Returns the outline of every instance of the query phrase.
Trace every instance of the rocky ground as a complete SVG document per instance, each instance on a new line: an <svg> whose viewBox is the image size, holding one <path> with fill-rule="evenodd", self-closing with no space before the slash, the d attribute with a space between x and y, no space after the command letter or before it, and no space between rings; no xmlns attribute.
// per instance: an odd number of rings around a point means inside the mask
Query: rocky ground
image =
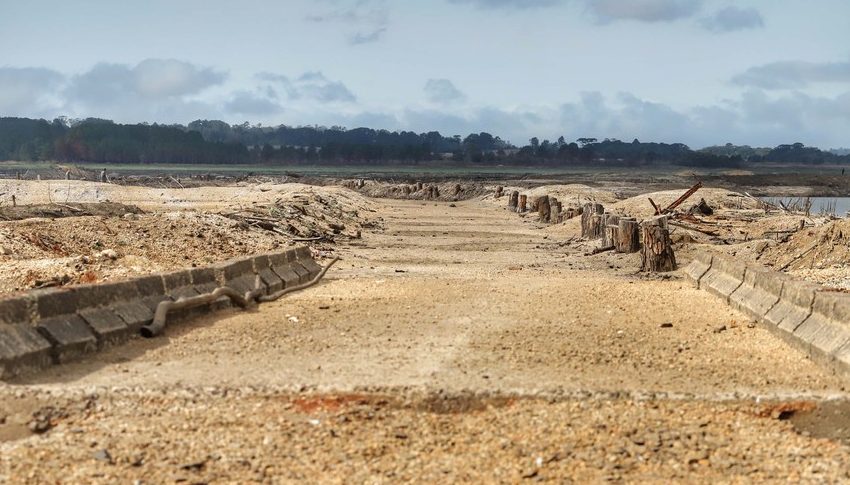
<svg viewBox="0 0 850 485"><path fill-rule="evenodd" d="M678 273L652 278L637 273L638 255L586 255L591 244L577 240L577 220L550 227L505 211L497 201L475 199L467 201L366 200L380 226L365 228L361 239L339 239L334 250L343 257L320 285L246 313L233 311L168 328L164 338L131 342L83 362L62 366L0 387L0 482L134 482L244 483L329 482L491 482L548 481L701 482L800 481L813 483L850 481L850 417L847 383L829 374L709 294L691 288Z"/></svg>

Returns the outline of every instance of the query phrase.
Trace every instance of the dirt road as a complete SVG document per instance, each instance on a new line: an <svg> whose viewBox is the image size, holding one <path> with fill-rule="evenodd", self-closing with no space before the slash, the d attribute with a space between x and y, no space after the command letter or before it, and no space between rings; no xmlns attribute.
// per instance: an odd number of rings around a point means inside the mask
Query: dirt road
<svg viewBox="0 0 850 485"><path fill-rule="evenodd" d="M586 248L564 243L571 227L551 230L482 202L374 201L385 228L339 250L344 258L319 286L248 313L227 313L169 329L165 338L134 342L82 363L64 366L0 389L0 481L142 482L395 482L405 480L436 482L516 482L525 479L596 481L837 480L850 480L849 420L845 386L738 313L677 277L651 280L636 274L637 256L583 255ZM27 428L53 428L43 434L31 435Z"/></svg>

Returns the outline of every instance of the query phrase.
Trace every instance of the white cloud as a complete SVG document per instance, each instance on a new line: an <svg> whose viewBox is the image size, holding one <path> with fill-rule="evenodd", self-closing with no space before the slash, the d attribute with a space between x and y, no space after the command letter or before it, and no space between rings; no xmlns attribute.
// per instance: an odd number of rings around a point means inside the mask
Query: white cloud
<svg viewBox="0 0 850 485"><path fill-rule="evenodd" d="M607 23L619 20L631 20L651 23L656 22L668 22L690 17L698 12L703 0L586 0L588 10L601 23Z"/></svg>
<svg viewBox="0 0 850 485"><path fill-rule="evenodd" d="M707 29L716 32L729 32L764 27L764 21L759 11L754 8L742 8L730 6L719 10L712 15L701 19L701 24Z"/></svg>

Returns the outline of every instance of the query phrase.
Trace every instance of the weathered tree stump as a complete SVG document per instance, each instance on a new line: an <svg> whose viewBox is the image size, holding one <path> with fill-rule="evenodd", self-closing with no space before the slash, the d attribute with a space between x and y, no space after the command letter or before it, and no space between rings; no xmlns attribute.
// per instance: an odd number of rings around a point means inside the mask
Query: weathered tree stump
<svg viewBox="0 0 850 485"><path fill-rule="evenodd" d="M641 271L646 272L663 272L674 271L677 267L667 224L667 216L658 216L642 222L641 225L641 238L642 242L641 255Z"/></svg>
<svg viewBox="0 0 850 485"><path fill-rule="evenodd" d="M619 228L615 242L615 248L617 253L634 253L640 251L640 232L638 223L635 218L620 217L618 224Z"/></svg>
<svg viewBox="0 0 850 485"><path fill-rule="evenodd" d="M435 198L435 199L440 197L440 194L439 187L435 186L433 186L433 198Z"/></svg>
<svg viewBox="0 0 850 485"><path fill-rule="evenodd" d="M554 224L558 222L558 218L560 213L560 204L556 197L549 197L550 214L547 222Z"/></svg>
<svg viewBox="0 0 850 485"><path fill-rule="evenodd" d="M410 194L410 187L406 185L402 187L402 191L405 197L408 197Z"/></svg>
<svg viewBox="0 0 850 485"><path fill-rule="evenodd" d="M454 188L454 192L453 195L455 196L459 195L462 190L462 188L460 184L455 184Z"/></svg>
<svg viewBox="0 0 850 485"><path fill-rule="evenodd" d="M522 193L519 197L517 212L521 213L525 213L527 210L527 195L523 194Z"/></svg>
<svg viewBox="0 0 850 485"><path fill-rule="evenodd" d="M518 204L519 196L519 192L517 191L513 191L510 195L508 203L508 209L512 211L516 211Z"/></svg>
<svg viewBox="0 0 850 485"><path fill-rule="evenodd" d="M582 231L582 237L590 239L597 239L602 237L602 231L603 225L602 216L604 213L604 207L600 204L588 203L583 206L581 223Z"/></svg>
<svg viewBox="0 0 850 485"><path fill-rule="evenodd" d="M537 205L538 217L539 222L548 222L550 215L550 207L549 196L545 195L538 198L536 204Z"/></svg>
<svg viewBox="0 0 850 485"><path fill-rule="evenodd" d="M618 238L619 225L619 215L611 214L606 213L603 216L604 223L601 248L616 247L616 242Z"/></svg>
<svg viewBox="0 0 850 485"><path fill-rule="evenodd" d="M504 190L502 186L497 186L495 194L495 198L501 198L501 197L503 194L503 190Z"/></svg>
<svg viewBox="0 0 850 485"><path fill-rule="evenodd" d="M423 188L423 186L422 182L417 182L416 185L416 191L421 191Z"/></svg>

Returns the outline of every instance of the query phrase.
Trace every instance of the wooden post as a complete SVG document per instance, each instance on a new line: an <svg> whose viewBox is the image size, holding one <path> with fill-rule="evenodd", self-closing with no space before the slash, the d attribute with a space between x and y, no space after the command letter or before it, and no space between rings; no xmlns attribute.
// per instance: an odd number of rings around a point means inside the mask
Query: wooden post
<svg viewBox="0 0 850 485"><path fill-rule="evenodd" d="M620 217L618 224L619 228L615 242L615 248L618 253L634 253L639 251L640 247L640 234L638 222L634 218Z"/></svg>
<svg viewBox="0 0 850 485"><path fill-rule="evenodd" d="M548 194L537 198L537 207L539 219L538 218L539 222L548 222L550 215L550 209L551 211Z"/></svg>
<svg viewBox="0 0 850 485"><path fill-rule="evenodd" d="M641 237L642 241L641 256L641 271L648 272L663 272L674 271L677 266L667 226L667 216L661 216L659 217L654 217L641 223Z"/></svg>
<svg viewBox="0 0 850 485"><path fill-rule="evenodd" d="M433 185L433 195L435 199L440 197L440 194L439 187L435 185L434 187Z"/></svg>
<svg viewBox="0 0 850 485"><path fill-rule="evenodd" d="M509 198L508 205L508 209L512 211L516 211L518 205L519 193L518 191L513 191L510 196Z"/></svg>
<svg viewBox="0 0 850 485"><path fill-rule="evenodd" d="M517 210L520 213L525 213L527 210L527 195L523 194L522 193L519 197L519 202Z"/></svg>
<svg viewBox="0 0 850 485"><path fill-rule="evenodd" d="M406 185L402 187L402 190L405 197L408 197L410 194L410 187Z"/></svg>
<svg viewBox="0 0 850 485"><path fill-rule="evenodd" d="M421 191L423 189L423 185L422 182L417 182L416 187L416 191Z"/></svg>
<svg viewBox="0 0 850 485"><path fill-rule="evenodd" d="M503 190L504 190L502 186L497 186L495 194L495 198L501 198L501 197L503 194Z"/></svg>
<svg viewBox="0 0 850 485"><path fill-rule="evenodd" d="M452 195L456 196L459 195L462 190L462 188L460 184L456 184L454 187L454 194Z"/></svg>

